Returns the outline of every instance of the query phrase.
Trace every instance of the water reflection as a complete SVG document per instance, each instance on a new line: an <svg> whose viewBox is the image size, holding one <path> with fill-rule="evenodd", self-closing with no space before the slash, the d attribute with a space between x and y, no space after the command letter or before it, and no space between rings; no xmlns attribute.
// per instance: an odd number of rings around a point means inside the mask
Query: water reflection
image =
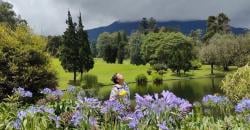
<svg viewBox="0 0 250 130"><path fill-rule="evenodd" d="M130 89L131 93L131 98L134 99L135 92L141 95L143 95L156 93L160 93L164 90L168 90L172 92L176 95L183 98L188 100L191 102L196 101L200 101L204 95L210 94L221 93L223 92L218 88L221 83L222 78L202 78L200 79L178 80L172 80L166 81L161 85L152 85L152 83L148 83L148 85L144 86L138 86L135 84L129 84ZM112 87L113 86L106 86L101 88L100 88L97 93L99 97L99 98L104 99L102 100L108 99L110 91Z"/></svg>

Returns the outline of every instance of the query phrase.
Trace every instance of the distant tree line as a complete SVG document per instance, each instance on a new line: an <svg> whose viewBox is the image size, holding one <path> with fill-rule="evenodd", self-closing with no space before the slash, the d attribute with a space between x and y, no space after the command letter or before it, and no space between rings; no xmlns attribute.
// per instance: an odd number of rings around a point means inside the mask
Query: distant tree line
<svg viewBox="0 0 250 130"><path fill-rule="evenodd" d="M97 48L94 49L98 57L102 57L107 63L115 63L117 59L130 59L130 64L141 65L148 63L152 66L161 64L179 75L181 71L185 72L191 69L198 69L203 64L207 64L211 65L211 74L213 74L213 70L215 66L221 66L225 71L229 70L230 65L242 66L249 62L249 34L238 36L233 35L230 29L230 25L229 24L230 20L224 13L221 13L217 16L209 16L207 22L207 30L203 36L201 30L192 30L187 37L176 29L165 27L157 27L157 21L153 18L142 18L138 26L138 30L133 33L124 40L123 44L119 49L120 37L120 32L108 33L106 32L99 35L96 44ZM117 49L124 50L120 53Z"/></svg>

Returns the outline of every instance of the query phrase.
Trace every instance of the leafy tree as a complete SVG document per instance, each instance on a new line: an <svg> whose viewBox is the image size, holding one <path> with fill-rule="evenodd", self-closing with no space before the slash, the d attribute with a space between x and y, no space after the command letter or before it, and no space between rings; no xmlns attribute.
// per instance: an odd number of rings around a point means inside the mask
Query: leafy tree
<svg viewBox="0 0 250 130"><path fill-rule="evenodd" d="M247 64L248 63L250 63L250 43L249 45L250 41L250 33L247 33L247 34L237 37L239 45L236 51L236 53L234 59L234 65L241 67Z"/></svg>
<svg viewBox="0 0 250 130"><path fill-rule="evenodd" d="M216 57L216 63L224 68L224 71L228 71L229 70L228 66L233 64L233 61L236 55L237 58L236 52L237 54L237 49L235 48L239 48L239 44L237 39L236 38L236 37L231 34L225 34L223 35L217 34L213 36L212 39L209 40L209 44L213 44L217 47L213 49L215 49Z"/></svg>
<svg viewBox="0 0 250 130"><path fill-rule="evenodd" d="M108 44L104 46L103 51L104 51L103 60L107 62L108 63L115 63L116 62L117 52L117 46L113 44Z"/></svg>
<svg viewBox="0 0 250 130"><path fill-rule="evenodd" d="M59 58L61 62L62 67L66 70L74 73L74 81L76 84L76 74L79 69L78 70L79 64L79 50L80 46L78 41L77 40L76 29L75 25L77 24L73 23L72 18L69 10L68 12L68 19L66 22L68 26L68 27L64 33L63 38L63 43L61 47L60 58Z"/></svg>
<svg viewBox="0 0 250 130"><path fill-rule="evenodd" d="M152 16L148 21L148 28L149 32L156 32L158 30L157 25L157 23L156 18L155 20Z"/></svg>
<svg viewBox="0 0 250 130"><path fill-rule="evenodd" d="M142 39L142 35L138 32L134 32L136 33L131 34L129 41L130 49L130 62L131 64L140 65L145 65L146 63L141 52Z"/></svg>
<svg viewBox="0 0 250 130"><path fill-rule="evenodd" d="M16 14L13 9L13 5L7 2L5 2L1 1L0 6L0 22L4 22L8 24L13 28L14 27L18 24L22 24L26 25L28 23L24 20L20 18L22 17L19 16L16 16Z"/></svg>
<svg viewBox="0 0 250 130"><path fill-rule="evenodd" d="M152 66L152 64L161 63L165 64L179 75L181 70L184 70L184 72L188 71L191 67L191 61L193 57L192 55L192 51L193 47L191 43L191 39L187 37L180 33L165 33L161 32L159 33L150 33L146 36L144 36L143 41L142 48L142 52L147 62L149 62Z"/></svg>
<svg viewBox="0 0 250 130"><path fill-rule="evenodd" d="M81 15L80 13L78 26L76 34L77 36L77 40L79 47L79 57L78 61L79 59L78 67L79 71L81 74L81 79L82 77L83 72L87 72L94 67L94 61L93 56L92 56L89 42L88 37L87 31L86 31L83 29L84 27L82 23L82 20Z"/></svg>
<svg viewBox="0 0 250 130"><path fill-rule="evenodd" d="M216 45L212 44L208 44L210 45L206 45L203 47L202 48L200 52L200 56L203 62L211 65L211 73L213 76L214 72L214 65L216 65L217 58L216 51Z"/></svg>
<svg viewBox="0 0 250 130"><path fill-rule="evenodd" d="M139 24L139 32L141 32L143 34L148 34L150 32L156 32L158 30L157 26L157 22L152 16L148 21L148 19L144 17L144 19L143 17Z"/></svg>
<svg viewBox="0 0 250 130"><path fill-rule="evenodd" d="M124 59L125 59L126 53L128 53L126 50L127 45L128 41L125 32L122 31L111 33L103 33L99 35L97 42L99 55L104 58L102 59L108 63L115 63L117 58L119 64L122 64Z"/></svg>
<svg viewBox="0 0 250 130"><path fill-rule="evenodd" d="M96 47L97 43L96 41L91 41L90 44L91 54L92 52L93 57L97 57L98 55L97 45Z"/></svg>
<svg viewBox="0 0 250 130"><path fill-rule="evenodd" d="M48 43L46 47L46 49L50 54L51 55L57 57L58 57L60 52L59 49L63 41L63 40L62 36L48 36Z"/></svg>
<svg viewBox="0 0 250 130"><path fill-rule="evenodd" d="M97 41L97 47L98 53L98 57L103 57L103 59L105 54L104 50L105 46L111 44L115 43L114 42L113 40L114 40L110 33L106 32L105 32L103 33L102 33L98 36Z"/></svg>
<svg viewBox="0 0 250 130"><path fill-rule="evenodd" d="M207 29L206 33L204 37L204 41L208 41L211 38L217 33L223 34L228 33L230 32L230 28L229 23L230 19L223 13L220 13L217 17L215 16L209 16L207 22Z"/></svg>

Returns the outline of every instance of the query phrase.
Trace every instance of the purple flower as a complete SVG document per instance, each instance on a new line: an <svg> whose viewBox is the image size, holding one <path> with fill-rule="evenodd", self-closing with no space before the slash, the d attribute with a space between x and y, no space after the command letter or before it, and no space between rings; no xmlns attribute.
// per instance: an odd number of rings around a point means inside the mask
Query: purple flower
<svg viewBox="0 0 250 130"><path fill-rule="evenodd" d="M94 117L90 117L89 120L89 124L92 126L97 126L97 121Z"/></svg>
<svg viewBox="0 0 250 130"><path fill-rule="evenodd" d="M21 122L21 120L20 119L16 119L13 123L13 128L17 129L15 130L20 130L22 125Z"/></svg>
<svg viewBox="0 0 250 130"><path fill-rule="evenodd" d="M115 100L109 100L105 101L101 109L101 112L104 113L112 112L116 112L120 114L124 114L125 106L117 101Z"/></svg>
<svg viewBox="0 0 250 130"><path fill-rule="evenodd" d="M78 95L77 96L78 101L86 107L94 109L99 108L100 108L101 103L98 99L94 98L88 98L84 97L84 99L82 96Z"/></svg>
<svg viewBox="0 0 250 130"><path fill-rule="evenodd" d="M24 94L24 97L32 97L33 95L30 91L26 91Z"/></svg>
<svg viewBox="0 0 250 130"><path fill-rule="evenodd" d="M55 121L56 125L56 128L59 128L60 126L60 120L61 120L60 116L53 115L49 115L50 120L51 120Z"/></svg>
<svg viewBox="0 0 250 130"><path fill-rule="evenodd" d="M32 97L32 92L28 91L25 91L24 88L18 87L20 88L18 88L14 90L15 92L16 93L22 97Z"/></svg>
<svg viewBox="0 0 250 130"><path fill-rule="evenodd" d="M55 96L62 96L63 94L64 93L60 90L55 90L54 92L53 90L51 94Z"/></svg>
<svg viewBox="0 0 250 130"><path fill-rule="evenodd" d="M41 106L37 109L39 109L43 112L49 113L50 114L54 114L55 110L53 108L49 108L45 106Z"/></svg>
<svg viewBox="0 0 250 130"><path fill-rule="evenodd" d="M168 130L168 129L165 122L159 124L156 126L158 126L160 130Z"/></svg>
<svg viewBox="0 0 250 130"><path fill-rule="evenodd" d="M33 106L30 106L27 110L26 108L26 112L33 116L35 114L39 112L43 112L38 108Z"/></svg>
<svg viewBox="0 0 250 130"><path fill-rule="evenodd" d="M180 105L180 111L185 112L189 111L192 107L192 103L191 105L188 101L184 100L183 101Z"/></svg>
<svg viewBox="0 0 250 130"><path fill-rule="evenodd" d="M162 97L161 98L158 94L154 94L154 97L147 95L143 97L139 96L141 95L136 94L136 100L137 106L136 104L136 109L147 110L147 111L151 111L159 115L164 112L171 111L172 109L176 109L183 113L189 111L192 106L188 101L177 97L172 93L168 91L164 91L161 93Z"/></svg>
<svg viewBox="0 0 250 130"><path fill-rule="evenodd" d="M243 99L236 105L235 110L237 112L242 112L249 111L250 109L250 99Z"/></svg>
<svg viewBox="0 0 250 130"><path fill-rule="evenodd" d="M60 90L56 90L52 91L51 89L47 88L44 89L40 92L43 94L57 96L62 96L63 94L64 93Z"/></svg>
<svg viewBox="0 0 250 130"><path fill-rule="evenodd" d="M69 92L74 92L76 89L76 87L71 85L67 88L68 93Z"/></svg>
<svg viewBox="0 0 250 130"><path fill-rule="evenodd" d="M52 90L48 88L44 88L41 92L43 94L51 94L52 92Z"/></svg>
<svg viewBox="0 0 250 130"><path fill-rule="evenodd" d="M71 119L71 121L74 126L78 126L83 119L83 116L81 112L80 111L76 111L73 115Z"/></svg>
<svg viewBox="0 0 250 130"><path fill-rule="evenodd" d="M139 123L140 122L136 119L132 119L129 123L129 125L128 123L129 128L133 129L137 128L137 127Z"/></svg>
<svg viewBox="0 0 250 130"><path fill-rule="evenodd" d="M27 112L23 111L19 111L17 115L18 117L18 119L23 120L23 117L24 119L27 115Z"/></svg>
<svg viewBox="0 0 250 130"><path fill-rule="evenodd" d="M229 102L229 99L227 97L223 96L210 95L206 95L208 96L203 97L202 102L205 103L212 103L216 104L225 103Z"/></svg>

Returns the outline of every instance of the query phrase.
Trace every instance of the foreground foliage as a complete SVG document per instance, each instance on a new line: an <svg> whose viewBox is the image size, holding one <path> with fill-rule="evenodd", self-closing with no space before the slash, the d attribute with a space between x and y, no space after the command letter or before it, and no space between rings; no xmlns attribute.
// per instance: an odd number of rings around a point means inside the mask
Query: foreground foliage
<svg viewBox="0 0 250 130"><path fill-rule="evenodd" d="M134 107L131 107L129 102L123 101L122 99L117 101L115 100L99 101L98 99L85 97L84 91L71 86L64 93L59 90L52 90L47 88L43 89L40 93L45 95L45 98L40 99L36 104L32 105L27 104L24 102L17 103L17 101L22 101L23 98L32 98L32 93L21 88L19 88L15 91L15 95L8 98L0 104L0 129L23 129L27 130L42 129L122 129L151 129L149 130L188 129L245 129L249 128L250 104L250 99L243 99L237 104L233 104L228 98L224 96L208 95L203 98L202 102L196 102L192 104L185 100L175 96L172 92L164 91L160 94L148 95L143 96L136 94L136 103ZM65 100L60 100L65 93L69 98Z"/></svg>

